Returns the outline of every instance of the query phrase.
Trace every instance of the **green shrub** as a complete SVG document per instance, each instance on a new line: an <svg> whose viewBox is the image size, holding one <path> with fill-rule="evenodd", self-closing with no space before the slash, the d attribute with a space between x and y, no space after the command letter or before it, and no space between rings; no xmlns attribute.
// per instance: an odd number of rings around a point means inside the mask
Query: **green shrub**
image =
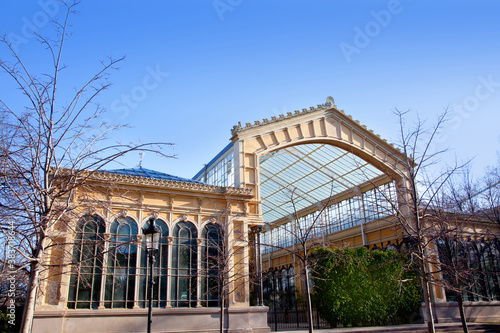
<svg viewBox="0 0 500 333"><path fill-rule="evenodd" d="M334 327L340 324L347 326L365 326L404 323L417 313L420 305L419 285L414 272L407 269L407 260L405 256L392 251L370 251L366 248L333 250L325 248L319 248L314 251L313 257L317 262L314 269L311 273L314 285L312 294L313 302L322 317Z"/></svg>
<svg viewBox="0 0 500 333"><path fill-rule="evenodd" d="M19 332L20 326L20 316L16 315L15 325L12 325L11 317L8 315L9 311L9 310L4 307L0 308L0 332L5 333L14 333ZM16 314L22 313L22 307L16 307Z"/></svg>

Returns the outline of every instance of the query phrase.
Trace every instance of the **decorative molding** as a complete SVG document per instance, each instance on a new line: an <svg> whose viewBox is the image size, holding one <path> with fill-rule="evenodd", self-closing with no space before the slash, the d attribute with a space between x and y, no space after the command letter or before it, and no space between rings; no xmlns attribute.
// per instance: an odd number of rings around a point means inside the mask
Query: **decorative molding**
<svg viewBox="0 0 500 333"><path fill-rule="evenodd" d="M116 183L120 183L133 185L154 186L172 189L189 190L193 191L211 193L241 196L252 196L254 191L250 188L224 187L205 184L186 182L168 180L152 178L148 178L139 176L125 175L111 173L104 171L100 171L98 172L94 172L89 178L89 180Z"/></svg>
<svg viewBox="0 0 500 333"><path fill-rule="evenodd" d="M346 114L344 110L338 110L333 98L329 96L325 104L321 104L316 107L312 107L308 110L303 108L301 111L288 112L286 116L282 114L277 117L271 117L271 121L265 118L261 121L255 121L254 124L246 123L244 127L239 123L232 128L231 133L233 137L242 132L259 127L262 127L272 123L280 122L284 120L295 118L307 114L318 112L325 112L325 118L332 117L351 130L355 130L353 125L375 137L375 138L388 146L387 148L393 149L396 152L402 154L401 150L393 144L389 142L371 129L367 128L367 126L361 123L350 115ZM380 144L369 138L363 133L360 134L378 148L380 147ZM351 121L351 124L346 123Z"/></svg>
<svg viewBox="0 0 500 333"><path fill-rule="evenodd" d="M316 112L325 110L331 108L331 106L326 104L319 104L316 108L311 106L309 110L303 108L302 111L295 110L294 113L288 112L286 116L281 114L277 117L271 117L271 120L265 118L261 121L255 121L253 125L250 123L246 123L244 128L240 122L232 128L231 133L233 136L240 132L277 122L297 117L302 115Z"/></svg>

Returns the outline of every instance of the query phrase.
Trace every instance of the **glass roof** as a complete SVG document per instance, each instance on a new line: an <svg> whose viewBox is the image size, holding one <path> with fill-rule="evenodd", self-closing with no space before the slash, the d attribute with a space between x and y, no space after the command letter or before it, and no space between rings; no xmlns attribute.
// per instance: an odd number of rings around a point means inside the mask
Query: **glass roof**
<svg viewBox="0 0 500 333"><path fill-rule="evenodd" d="M320 204L323 200L359 186L366 183L370 180L380 176L384 173L355 155L340 148L324 144L305 144L285 148L260 157L260 187L264 222L272 223L293 213L293 208L291 200L292 191L296 210L298 211L311 206Z"/></svg>

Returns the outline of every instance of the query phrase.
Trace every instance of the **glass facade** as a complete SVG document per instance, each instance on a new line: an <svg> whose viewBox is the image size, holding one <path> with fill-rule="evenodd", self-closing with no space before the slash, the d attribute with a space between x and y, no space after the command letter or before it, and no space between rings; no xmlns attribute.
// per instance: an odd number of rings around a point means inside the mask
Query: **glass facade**
<svg viewBox="0 0 500 333"><path fill-rule="evenodd" d="M148 304L149 263L145 249L139 244L138 225L131 217L119 217L110 224L110 230L106 242L105 221L97 215L85 215L78 221L73 250L73 264L71 270L67 306L72 309L96 309L100 306L107 308L131 308L136 307L145 308ZM171 238L168 226L164 221L158 219L154 222L161 232L159 251L155 253L153 303L153 307L195 307L199 305L209 307L218 306L220 293L218 256L221 250L222 239L219 224L209 224L203 228L199 239L197 227L189 221L179 221L173 226Z"/></svg>
<svg viewBox="0 0 500 333"><path fill-rule="evenodd" d="M206 183L211 185L227 187L228 186L234 186L234 167L233 154L234 153L230 152L216 164L212 166L207 172L206 179Z"/></svg>
<svg viewBox="0 0 500 333"><path fill-rule="evenodd" d="M457 301L457 291L461 290L464 301L500 301L500 240L496 238L491 240L481 239L474 240L470 239L441 238L437 240L441 267L445 279L446 295L448 301Z"/></svg>
<svg viewBox="0 0 500 333"><path fill-rule="evenodd" d="M294 308L296 304L295 275L294 266L284 268L276 269L267 273L263 281L264 304L273 309L281 310Z"/></svg>
<svg viewBox="0 0 500 333"><path fill-rule="evenodd" d="M383 185L375 189L370 190L358 196L352 197L329 206L324 209L318 217L319 211L300 217L296 226L292 221L270 230L262 234L263 253L272 252L277 247L287 247L292 245L298 239L305 239L306 235L303 233L310 232L306 239L311 239L336 232L359 225L363 223L393 215L393 211L392 204L396 203L396 195L395 186L392 182Z"/></svg>

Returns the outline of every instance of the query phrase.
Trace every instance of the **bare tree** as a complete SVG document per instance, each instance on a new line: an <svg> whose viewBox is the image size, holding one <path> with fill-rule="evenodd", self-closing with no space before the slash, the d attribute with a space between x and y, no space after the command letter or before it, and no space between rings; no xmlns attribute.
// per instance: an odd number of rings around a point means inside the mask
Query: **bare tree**
<svg viewBox="0 0 500 333"><path fill-rule="evenodd" d="M276 250L282 250L294 256L299 261L301 272L304 282L304 289L307 311L308 332L313 332L313 315L311 299L310 272L314 265L314 261L311 255L311 250L321 245L325 246L324 234L325 226L325 221L323 221L323 212L331 203L333 189L332 185L330 196L322 202L318 204L319 209L311 220L307 221L300 217L298 210L296 208L296 200L300 198L299 192L296 188L289 191L290 195L290 202L293 208L292 221L282 226L286 234L290 236L293 246L284 246L279 244L275 244L271 241L264 241L262 245L270 247Z"/></svg>
<svg viewBox="0 0 500 333"><path fill-rule="evenodd" d="M482 180L481 184L483 187L479 194L480 199L482 204L482 214L490 220L496 223L499 228L500 226L500 154L498 157L498 162L496 166L487 168L486 174Z"/></svg>
<svg viewBox="0 0 500 333"><path fill-rule="evenodd" d="M467 235L465 225L470 221L465 215L447 212L440 207L434 210L432 219L435 221L436 229L436 240L439 256L434 266L439 267L436 272L440 273L441 279L438 279L437 284L454 293L456 298L462 325L464 333L468 333L467 321L464 310L463 301L463 294L466 290L470 290L471 286L476 282L474 278L474 273L471 269L470 264L471 260L470 255L470 239Z"/></svg>
<svg viewBox="0 0 500 333"><path fill-rule="evenodd" d="M21 332L30 332L39 277L46 261L44 255L47 248L57 242L51 234L51 230L67 223L73 210L72 199L76 191L92 176L127 153L137 151L150 151L165 156L160 149L167 144L161 143L133 144L109 144L104 140L119 127L102 123L103 108L97 103L97 98L110 86L108 75L124 58L109 58L101 62L100 68L69 95L64 92L71 83L64 81L61 75L65 68L63 61L63 51L69 36L68 30L70 17L74 12L77 1L63 1L59 4L64 8L62 18L53 20L54 34L45 36L35 33L37 40L45 49L50 60L49 69L38 74L34 73L21 54L5 35L0 37L0 43L5 49L0 60L0 67L20 94L14 101L8 96L0 96L0 114L2 121L0 148L0 185L3 196L0 206L2 218L2 236L24 261L17 263L17 269L25 271L29 278ZM15 237L8 237L9 230L14 230Z"/></svg>
<svg viewBox="0 0 500 333"><path fill-rule="evenodd" d="M225 312L227 308L230 296L238 292L244 291L246 281L250 282L248 274L248 269L245 263L248 256L247 248L248 240L245 236L239 225L235 225L234 217L230 218L227 215L223 218L214 219L213 223L207 225L202 236L203 241L201 258L202 262L202 270L201 274L203 281L204 296L208 302L218 302L220 313L219 329L220 333L225 332Z"/></svg>
<svg viewBox="0 0 500 333"><path fill-rule="evenodd" d="M434 206L430 211L431 218L434 222L436 242L439 250L439 259L434 265L439 268L440 278L437 282L446 289L452 292L456 298L464 333L468 333L467 321L464 310L463 297L465 293L474 294L473 287L482 282L480 276L487 274L495 274L495 272L483 272L478 257L474 255L476 243L482 240L495 239L498 228L497 222L499 189L498 169L494 168L488 168L486 176L478 181L473 178L469 164L460 173L449 178L445 186L443 186ZM472 224L480 224L474 228Z"/></svg>
<svg viewBox="0 0 500 333"><path fill-rule="evenodd" d="M433 247L433 243L436 235L432 219L427 218L432 215L431 211L435 206L438 195L449 179L467 164L456 164L443 170L437 170L443 154L448 150L446 149L434 149L434 142L446 121L448 113L445 111L437 117L436 122L431 126L427 126L424 121L419 119L409 127L406 122L408 111L395 110L395 114L398 120L399 128L399 141L396 145L403 154L403 162L389 175L396 184L397 200L395 201L384 192L376 187L380 193L390 205L390 209L403 233L411 241L410 253L418 268L422 289L422 296L425 308L425 318L429 333L435 333L434 316L432 306L431 291L430 287L434 280L433 272L436 254Z"/></svg>

